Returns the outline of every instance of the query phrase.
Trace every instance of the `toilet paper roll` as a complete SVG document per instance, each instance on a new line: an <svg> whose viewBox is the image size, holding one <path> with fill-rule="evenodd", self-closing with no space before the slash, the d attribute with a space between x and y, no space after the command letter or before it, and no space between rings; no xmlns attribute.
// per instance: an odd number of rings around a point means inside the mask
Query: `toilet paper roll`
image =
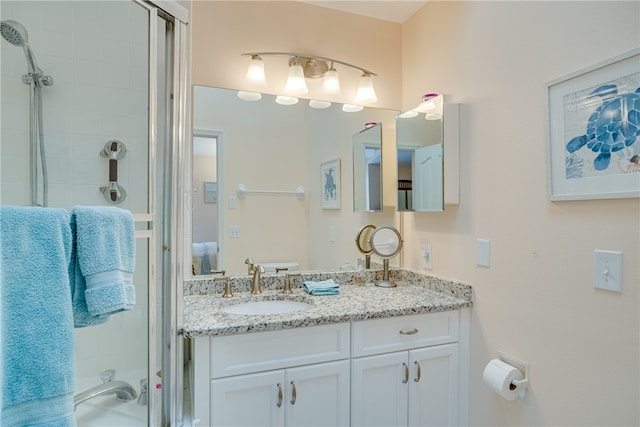
<svg viewBox="0 0 640 427"><path fill-rule="evenodd" d="M486 365L483 375L483 379L486 386L507 400L512 401L517 399L521 390L512 385L512 380L522 380L523 378L521 371L514 367L498 359L493 359Z"/></svg>

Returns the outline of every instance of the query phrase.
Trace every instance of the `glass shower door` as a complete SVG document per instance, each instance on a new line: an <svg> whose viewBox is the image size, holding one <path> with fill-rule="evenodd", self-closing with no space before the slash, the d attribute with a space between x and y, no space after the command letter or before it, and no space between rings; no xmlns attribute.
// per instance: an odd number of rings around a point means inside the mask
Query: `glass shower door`
<svg viewBox="0 0 640 427"><path fill-rule="evenodd" d="M152 222L162 220L156 215L154 191L163 186L155 181L156 155L155 141L151 137L156 122L150 118L150 99L156 99L157 69L156 55L150 55L150 47L156 47L158 17L154 9L141 1L4 1L0 3L0 19L18 22L28 31L28 41L40 68L53 79L53 84L42 88L42 121L48 184L48 206L69 209L76 205L115 206L132 211L136 224L136 265L133 279L136 293L136 304L133 310L115 314L105 324L75 329L77 381L76 394L99 389L105 382L124 381L136 390L136 397L129 401L120 401L112 394L100 394L79 404L76 409L77 425L118 426L155 424L155 403L158 399L161 377L155 345L155 326L149 321L156 318L155 297L156 232ZM29 85L22 83L28 68L23 50L1 39L1 91L0 202L4 205L30 205L30 157ZM42 191L42 170L38 190Z"/></svg>

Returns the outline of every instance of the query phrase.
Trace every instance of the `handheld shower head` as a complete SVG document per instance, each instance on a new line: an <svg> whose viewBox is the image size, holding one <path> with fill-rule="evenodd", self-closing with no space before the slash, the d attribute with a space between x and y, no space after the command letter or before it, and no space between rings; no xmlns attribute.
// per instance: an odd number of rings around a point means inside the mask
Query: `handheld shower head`
<svg viewBox="0 0 640 427"><path fill-rule="evenodd" d="M23 47L24 45L28 45L28 37L27 32L24 26L16 21L10 20L0 21L0 30L5 40L14 45L19 47Z"/></svg>
<svg viewBox="0 0 640 427"><path fill-rule="evenodd" d="M8 42L16 46L23 48L28 65L29 74L34 75L42 75L42 72L37 65L35 58L28 44L28 35L24 26L18 22L11 20L0 21L0 31L4 39Z"/></svg>

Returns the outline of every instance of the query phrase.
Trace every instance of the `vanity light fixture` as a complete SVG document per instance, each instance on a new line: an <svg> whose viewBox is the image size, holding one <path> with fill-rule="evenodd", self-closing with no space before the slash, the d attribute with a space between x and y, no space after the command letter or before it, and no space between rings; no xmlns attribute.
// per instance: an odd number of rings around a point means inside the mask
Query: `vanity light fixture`
<svg viewBox="0 0 640 427"><path fill-rule="evenodd" d="M342 111L347 112L358 112L362 110L363 110L364 107L360 105L348 104L344 104L342 108Z"/></svg>
<svg viewBox="0 0 640 427"><path fill-rule="evenodd" d="M436 93L427 93L422 96L421 103L415 108L405 112L397 116L399 118L412 118L417 116L423 113L426 120L438 120L442 118L443 100L443 96Z"/></svg>
<svg viewBox="0 0 640 427"><path fill-rule="evenodd" d="M296 96L303 95L308 93L308 89L306 85L303 67L299 64L293 64L290 66L288 79L284 89L284 92L289 95Z"/></svg>
<svg viewBox="0 0 640 427"><path fill-rule="evenodd" d="M377 97L373 86L373 82L370 74L365 72L360 79L359 86L356 97L356 102L363 104L367 104L372 103L377 101Z"/></svg>
<svg viewBox="0 0 640 427"><path fill-rule="evenodd" d="M331 106L331 102L319 100L310 100L308 105L312 108L317 109L323 109L327 108Z"/></svg>
<svg viewBox="0 0 640 427"><path fill-rule="evenodd" d="M248 86L253 89L262 89L266 88L266 79L264 69L264 64L261 57L258 55L252 55L245 78L245 81Z"/></svg>
<svg viewBox="0 0 640 427"><path fill-rule="evenodd" d="M283 96L277 96L276 99L276 103L280 104L281 105L293 105L298 103L299 99L295 97Z"/></svg>
<svg viewBox="0 0 640 427"><path fill-rule="evenodd" d="M371 71L361 67L331 58L309 54L305 54L286 52L255 52L251 53L245 53L241 55L251 57L247 73L246 84L253 89L258 85L266 85L266 78L264 74L264 65L261 57L268 56L284 56L289 57L289 76L284 89L285 94L291 96L300 96L309 92L304 78L315 79L323 78L322 90L324 94L334 96L341 94L339 77L334 65L338 64L358 70L362 73L355 100L355 104L369 104L377 101L372 77L377 75Z"/></svg>
<svg viewBox="0 0 640 427"><path fill-rule="evenodd" d="M237 96L241 99L247 101L257 101L261 99L262 97L261 93L256 92L238 91Z"/></svg>

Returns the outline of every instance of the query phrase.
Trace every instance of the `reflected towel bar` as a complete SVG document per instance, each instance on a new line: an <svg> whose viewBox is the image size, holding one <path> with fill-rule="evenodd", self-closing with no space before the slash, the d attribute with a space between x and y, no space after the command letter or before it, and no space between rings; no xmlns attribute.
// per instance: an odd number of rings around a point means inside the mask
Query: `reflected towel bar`
<svg viewBox="0 0 640 427"><path fill-rule="evenodd" d="M297 197L298 199L303 200L305 194L303 186L299 186L293 191L288 191L266 190L247 190L244 184L239 184L237 188L237 194L240 199L244 198L247 194L258 195L275 195L288 196L292 195Z"/></svg>

